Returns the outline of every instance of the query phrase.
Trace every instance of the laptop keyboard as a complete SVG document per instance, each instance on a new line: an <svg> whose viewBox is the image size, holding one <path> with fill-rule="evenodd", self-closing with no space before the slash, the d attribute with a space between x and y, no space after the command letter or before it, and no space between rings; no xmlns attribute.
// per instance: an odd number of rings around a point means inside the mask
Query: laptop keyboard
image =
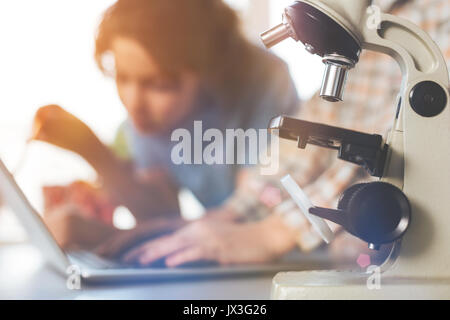
<svg viewBox="0 0 450 320"><path fill-rule="evenodd" d="M156 268L160 269L162 268L166 268L164 258L159 260L155 262L150 265L145 266L138 264L127 264L114 261L103 258L100 256L90 252L86 251L70 251L69 256L76 263L77 261L88 266L92 268L99 269L133 269L152 268Z"/></svg>
<svg viewBox="0 0 450 320"><path fill-rule="evenodd" d="M163 269L168 267L165 264L165 258L162 258L156 261L149 265L144 266L139 264L129 264L121 263L106 259L93 253L86 251L72 251L69 255L73 263L77 264L77 261L92 268L99 269L144 269L142 268ZM209 261L199 261L185 264L176 268L200 268L213 267L217 266L217 263Z"/></svg>

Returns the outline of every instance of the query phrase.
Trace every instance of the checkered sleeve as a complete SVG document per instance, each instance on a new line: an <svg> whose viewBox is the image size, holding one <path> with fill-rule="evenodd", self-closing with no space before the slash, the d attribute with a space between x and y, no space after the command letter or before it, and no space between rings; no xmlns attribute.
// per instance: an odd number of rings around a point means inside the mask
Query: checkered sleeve
<svg viewBox="0 0 450 320"><path fill-rule="evenodd" d="M299 150L294 142L286 141L280 141L280 151L279 168L277 174L272 176L264 176L260 174L260 167L255 167L247 169L241 182L232 197L227 201L226 205L239 215L242 220L253 221L265 218L279 204L289 196L281 189L280 179L284 176L288 174L305 186L311 183L326 167L329 163L330 158L326 150L315 148L311 148L311 150Z"/></svg>

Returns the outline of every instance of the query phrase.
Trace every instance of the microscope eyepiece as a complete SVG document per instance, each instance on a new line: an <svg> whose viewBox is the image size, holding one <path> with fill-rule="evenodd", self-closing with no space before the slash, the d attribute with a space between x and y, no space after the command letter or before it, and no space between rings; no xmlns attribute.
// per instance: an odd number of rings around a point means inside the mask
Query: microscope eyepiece
<svg viewBox="0 0 450 320"><path fill-rule="evenodd" d="M268 30L260 35L262 41L266 48L270 48L290 37L289 27L284 24L285 23L280 23L280 24Z"/></svg>
<svg viewBox="0 0 450 320"><path fill-rule="evenodd" d="M283 18L283 22L276 26L266 31L260 35L260 37L265 47L268 49L287 39L287 38L291 38L298 42L297 36L292 26L289 16L285 12L282 17Z"/></svg>

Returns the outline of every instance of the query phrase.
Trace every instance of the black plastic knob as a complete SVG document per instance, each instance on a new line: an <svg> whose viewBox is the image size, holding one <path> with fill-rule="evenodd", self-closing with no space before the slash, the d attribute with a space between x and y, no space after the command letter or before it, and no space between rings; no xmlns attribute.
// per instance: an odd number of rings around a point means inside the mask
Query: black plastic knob
<svg viewBox="0 0 450 320"><path fill-rule="evenodd" d="M327 209L314 207L310 209L310 213L332 221L342 226L350 233L368 243L371 247L376 248L380 245L393 242L403 236L409 225L411 217L411 209L410 204L405 194L398 188L388 183L382 182L374 182L354 185L347 189L341 197L338 206L338 210Z"/></svg>
<svg viewBox="0 0 450 320"><path fill-rule="evenodd" d="M343 193L339 199L338 204L338 209L343 210L347 210L350 199L352 198L356 191L357 191L366 185L368 183L359 183L351 186Z"/></svg>
<svg viewBox="0 0 450 320"><path fill-rule="evenodd" d="M410 93L410 103L415 112L420 115L424 117L434 117L440 114L445 108L447 104L447 97L446 90L436 83L431 81L424 81L419 83L414 86Z"/></svg>
<svg viewBox="0 0 450 320"><path fill-rule="evenodd" d="M380 182L373 182L361 186L355 190L349 200L346 210L348 214L347 218L349 231L358 237L370 244L378 245L395 241L405 233L409 224L411 216L411 209L410 204L407 198L401 190L391 184Z"/></svg>

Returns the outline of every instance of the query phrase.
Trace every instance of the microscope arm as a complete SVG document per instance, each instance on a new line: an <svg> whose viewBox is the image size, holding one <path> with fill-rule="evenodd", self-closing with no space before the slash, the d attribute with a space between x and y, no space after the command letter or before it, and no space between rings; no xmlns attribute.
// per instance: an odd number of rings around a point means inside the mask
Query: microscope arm
<svg viewBox="0 0 450 320"><path fill-rule="evenodd" d="M359 23L363 40L361 48L386 54L397 61L402 74L402 83L398 98L396 117L391 131L386 142L389 146L383 173L382 181L393 184L405 192L409 198L418 202L431 200L423 196L423 192L417 190L416 185L422 183L416 177L420 161L427 161L426 152L428 144L442 144L441 148L436 145L436 151L442 151L448 158L448 139L450 135L450 130L442 127L443 121L437 113L430 118L413 97L421 91L416 89L424 83L436 83L445 89L449 87L449 77L446 62L440 50L428 34L411 22L389 14L381 14L378 28L369 27L369 15ZM412 224L409 233L416 233L402 244L402 239L397 240L394 244L388 257L382 265L382 271L389 270L394 264L400 254L400 247L408 253L417 250L419 242L430 236L423 226L419 227L418 222ZM448 108L449 101L448 90L444 90L445 101L444 108ZM407 271L399 267L399 272L412 273L410 264ZM435 170L449 170L436 164ZM436 134L436 126L440 127L441 134ZM440 116L448 118L448 110L446 114ZM423 200L415 195L420 193ZM421 221L424 217L415 217Z"/></svg>
<svg viewBox="0 0 450 320"><path fill-rule="evenodd" d="M395 59L399 65L402 73L402 84L398 99L398 109L392 130L389 135L387 143L390 147L388 153L382 180L393 184L402 189L404 185L404 158L415 157L408 145L408 141L426 140L430 142L438 138L432 135L428 136L433 130L426 130L427 123L423 123L423 118L415 112L410 98L414 87L421 82L430 81L437 83L444 88L449 88L449 78L446 63L438 47L427 33L414 24L404 19L388 14L381 14L379 28L373 28L369 23L369 14L361 21L360 28L363 40L362 47L368 50L384 53Z"/></svg>

